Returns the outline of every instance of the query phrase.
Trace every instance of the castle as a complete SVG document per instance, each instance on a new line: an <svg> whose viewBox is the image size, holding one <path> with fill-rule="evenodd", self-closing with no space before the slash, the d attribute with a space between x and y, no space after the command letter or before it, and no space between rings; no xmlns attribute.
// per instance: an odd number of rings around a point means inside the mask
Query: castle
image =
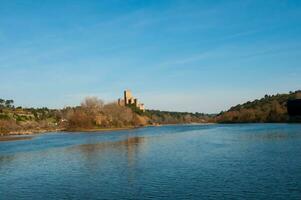
<svg viewBox="0 0 301 200"><path fill-rule="evenodd" d="M144 104L138 102L138 99L133 97L133 96L130 90L125 90L124 93L124 97L123 99L119 98L118 101L118 105L122 106L133 105L137 108L144 112L145 110Z"/></svg>

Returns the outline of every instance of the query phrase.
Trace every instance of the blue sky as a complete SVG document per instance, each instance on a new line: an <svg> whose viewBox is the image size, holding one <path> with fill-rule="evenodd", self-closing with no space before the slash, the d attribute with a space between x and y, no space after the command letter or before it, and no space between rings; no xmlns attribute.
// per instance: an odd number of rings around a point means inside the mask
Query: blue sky
<svg viewBox="0 0 301 200"><path fill-rule="evenodd" d="M301 89L301 1L285 0L203 1L132 0L80 1L74 0L24 1L0 0L0 66L1 74L0 97L15 100L15 105L58 108L70 105L78 105L85 96L97 96L108 102L117 99L127 87L145 103L147 108L178 111L208 112L213 113L228 109L230 106L270 94L286 92Z"/></svg>

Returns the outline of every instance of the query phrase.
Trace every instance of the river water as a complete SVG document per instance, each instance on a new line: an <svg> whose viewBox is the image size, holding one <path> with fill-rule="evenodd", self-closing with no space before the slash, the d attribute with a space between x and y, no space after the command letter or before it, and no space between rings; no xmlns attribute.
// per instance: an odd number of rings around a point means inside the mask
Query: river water
<svg viewBox="0 0 301 200"><path fill-rule="evenodd" d="M93 133L50 133L38 135L29 140L0 142L0 200L19 199L42 200L53 199L194 199L301 199L301 125L295 124L238 124L236 125L184 125L152 127L131 130Z"/></svg>

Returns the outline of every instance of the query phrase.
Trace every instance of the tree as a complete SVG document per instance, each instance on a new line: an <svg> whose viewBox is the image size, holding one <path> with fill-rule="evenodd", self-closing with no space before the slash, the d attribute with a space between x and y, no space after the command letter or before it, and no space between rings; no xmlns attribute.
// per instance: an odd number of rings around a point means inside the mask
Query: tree
<svg viewBox="0 0 301 200"><path fill-rule="evenodd" d="M103 113L106 115L108 120L110 121L111 125L120 127L124 126L129 125L133 122L133 118L134 114L130 108L124 106L120 106L116 103L108 103L110 104L106 104L103 109Z"/></svg>
<svg viewBox="0 0 301 200"><path fill-rule="evenodd" d="M5 103L5 107L9 108L13 107L13 105L14 101L12 100L6 100Z"/></svg>
<svg viewBox="0 0 301 200"><path fill-rule="evenodd" d="M67 112L66 117L68 121L69 129L86 128L94 128L101 125L101 120L104 118L102 112L104 106L104 102L96 97L87 97L81 104L81 106L73 108L67 108Z"/></svg>
<svg viewBox="0 0 301 200"><path fill-rule="evenodd" d="M76 108L68 110L67 114L68 126L69 129L86 128L93 128L93 120L92 116L87 113L81 108Z"/></svg>
<svg viewBox="0 0 301 200"><path fill-rule="evenodd" d="M0 108L3 108L5 105L5 100L4 99L0 99Z"/></svg>
<svg viewBox="0 0 301 200"><path fill-rule="evenodd" d="M87 111L88 112L92 114L98 113L101 112L102 108L103 108L104 104L103 100L99 99L96 97L88 97L81 103L81 107Z"/></svg>

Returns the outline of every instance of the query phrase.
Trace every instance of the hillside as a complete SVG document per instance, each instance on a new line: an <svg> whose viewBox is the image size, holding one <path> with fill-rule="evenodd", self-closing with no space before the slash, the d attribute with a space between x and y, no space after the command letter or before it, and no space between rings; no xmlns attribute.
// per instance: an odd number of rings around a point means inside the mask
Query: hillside
<svg viewBox="0 0 301 200"><path fill-rule="evenodd" d="M16 134L20 133L25 134L29 134L35 132L40 132L51 131L60 129L60 125L59 120L60 116L59 110L50 109L46 108L28 108L16 107L13 105L14 101L12 100L8 100L0 99L0 135L12 134Z"/></svg>
<svg viewBox="0 0 301 200"><path fill-rule="evenodd" d="M213 116L215 115L212 115L201 113L178 112L174 112L155 110L145 110L147 111L143 114L145 115L150 119L152 123L157 124L174 124L197 123L203 123L212 122Z"/></svg>
<svg viewBox="0 0 301 200"><path fill-rule="evenodd" d="M257 99L251 102L247 102L243 104L232 107L226 112L222 112L215 118L216 122L221 123L254 123L259 122L257 123L280 122L295 122L299 120L295 118L290 118L287 112L287 101L301 97L301 91L295 91L288 94L266 95L262 99Z"/></svg>

